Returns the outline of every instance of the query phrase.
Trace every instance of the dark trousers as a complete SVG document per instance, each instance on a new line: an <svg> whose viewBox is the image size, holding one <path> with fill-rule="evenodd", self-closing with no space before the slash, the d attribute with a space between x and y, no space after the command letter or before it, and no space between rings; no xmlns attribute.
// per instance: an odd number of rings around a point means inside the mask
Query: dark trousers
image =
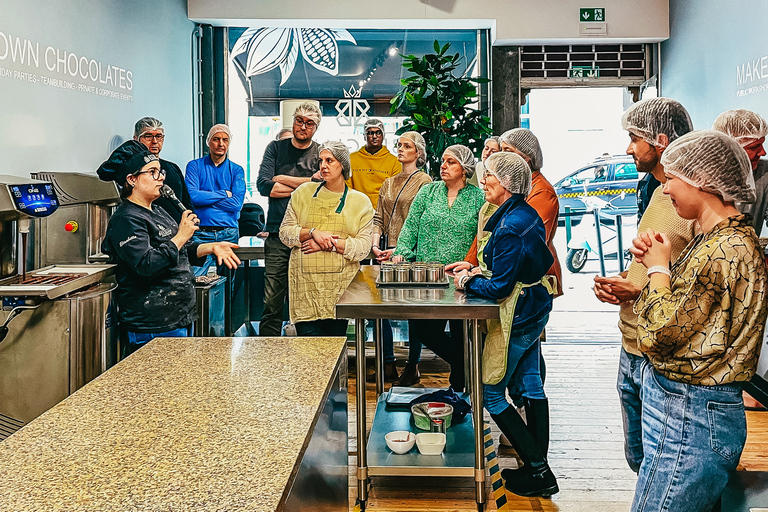
<svg viewBox="0 0 768 512"><path fill-rule="evenodd" d="M319 319L313 321L299 322L295 323L298 336L342 336L346 337L346 333L348 322L346 319Z"/></svg>
<svg viewBox="0 0 768 512"><path fill-rule="evenodd" d="M288 272L291 249L281 242L277 233L270 233L265 242L264 306L259 329L259 336L280 336L282 332L283 313L288 291Z"/></svg>
<svg viewBox="0 0 768 512"><path fill-rule="evenodd" d="M451 373L449 379L451 387L456 391L462 391L465 387L464 356L463 320L449 320L450 335L445 332L446 320L429 320L409 320L409 338L417 340L430 349L451 366Z"/></svg>

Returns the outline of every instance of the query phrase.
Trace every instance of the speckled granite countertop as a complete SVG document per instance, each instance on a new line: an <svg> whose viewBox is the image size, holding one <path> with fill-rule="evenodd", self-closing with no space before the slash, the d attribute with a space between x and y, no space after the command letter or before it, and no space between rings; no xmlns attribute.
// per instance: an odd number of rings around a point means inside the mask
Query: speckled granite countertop
<svg viewBox="0 0 768 512"><path fill-rule="evenodd" d="M293 471L346 343L340 338L176 338L156 339L0 444L0 511L17 511L275 511Z"/></svg>

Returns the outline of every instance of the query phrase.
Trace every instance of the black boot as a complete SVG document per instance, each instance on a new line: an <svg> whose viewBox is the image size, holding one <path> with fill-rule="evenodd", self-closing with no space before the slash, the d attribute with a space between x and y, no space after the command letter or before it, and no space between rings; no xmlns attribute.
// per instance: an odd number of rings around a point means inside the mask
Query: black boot
<svg viewBox="0 0 768 512"><path fill-rule="evenodd" d="M502 475L505 487L511 492L518 495L527 497L536 496L547 497L560 491L555 477L541 453L536 442L528 431L526 425L515 409L510 406L500 414L491 416L500 429L508 438L524 463L523 471L502 470Z"/></svg>
<svg viewBox="0 0 768 512"><path fill-rule="evenodd" d="M420 373L418 367L418 362L416 363L407 362L405 367L402 373L399 378L392 384L395 386L405 387L409 387L419 383L420 381Z"/></svg>
<svg viewBox="0 0 768 512"><path fill-rule="evenodd" d="M550 431L550 421L549 414L548 399L531 399L524 397L528 430L535 440L540 451L546 460L548 452Z"/></svg>

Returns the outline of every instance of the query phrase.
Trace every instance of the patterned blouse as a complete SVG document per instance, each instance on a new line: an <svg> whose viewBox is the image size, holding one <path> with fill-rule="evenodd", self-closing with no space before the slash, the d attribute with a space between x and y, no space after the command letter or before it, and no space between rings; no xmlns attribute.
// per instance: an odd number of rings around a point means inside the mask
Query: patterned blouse
<svg viewBox="0 0 768 512"><path fill-rule="evenodd" d="M402 255L406 260L417 261L438 261L445 264L463 260L476 235L478 214L485 201L484 192L472 185L467 185L460 190L452 205L448 207L447 188L444 182L439 181L423 186L414 200L400 235L394 255Z"/></svg>
<svg viewBox="0 0 768 512"><path fill-rule="evenodd" d="M411 175L401 173L386 179L379 190L378 201L374 218L373 234L388 234L388 247L396 247L399 235L414 199L419 190L425 185L433 181L426 172L418 171Z"/></svg>
<svg viewBox="0 0 768 512"><path fill-rule="evenodd" d="M755 372L766 318L766 289L767 273L763 253L747 215L739 215L723 220L707 233L696 235L672 266L671 285L651 291L647 285L635 305L638 316L638 340L640 350L648 356L655 369L669 379L690 384L710 386L749 380Z"/></svg>

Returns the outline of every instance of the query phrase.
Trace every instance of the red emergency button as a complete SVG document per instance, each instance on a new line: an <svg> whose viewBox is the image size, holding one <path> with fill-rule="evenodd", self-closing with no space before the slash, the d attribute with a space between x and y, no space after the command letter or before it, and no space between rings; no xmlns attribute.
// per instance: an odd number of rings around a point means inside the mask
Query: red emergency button
<svg viewBox="0 0 768 512"><path fill-rule="evenodd" d="M75 221L68 221L65 225L65 230L68 232L76 232L78 229L78 223Z"/></svg>

